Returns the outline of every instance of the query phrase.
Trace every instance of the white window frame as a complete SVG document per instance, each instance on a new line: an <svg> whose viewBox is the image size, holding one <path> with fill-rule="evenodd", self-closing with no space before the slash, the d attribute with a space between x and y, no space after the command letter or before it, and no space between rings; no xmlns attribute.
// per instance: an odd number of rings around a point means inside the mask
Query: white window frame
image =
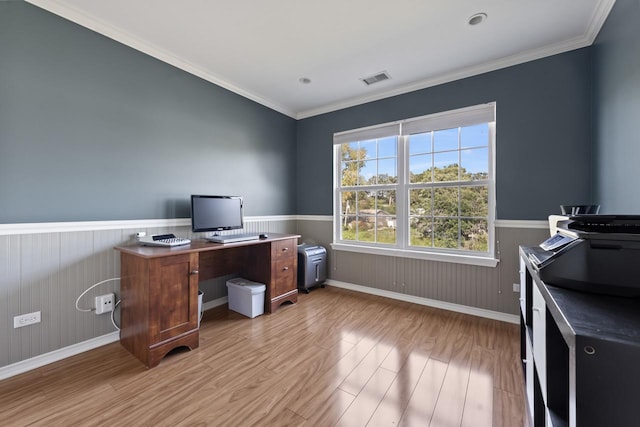
<svg viewBox="0 0 640 427"><path fill-rule="evenodd" d="M334 134L334 159L333 226L334 234L332 248L336 250L382 255L495 267L499 261L496 257L495 216L496 199L495 192L495 175L496 103L489 103L374 126L342 132ZM489 177L481 182L488 186L488 250L484 252L426 247L409 246L409 217L408 198L409 190L416 187L408 178L408 156L405 150L408 138L412 134L468 126L482 123L489 123L488 155L489 159L488 171ZM340 148L343 143L389 137L398 136L397 151L398 160L397 165L398 181L396 195L396 206L397 240L395 245L340 239L341 233L341 163ZM375 186L363 186L355 191L371 191L378 188ZM460 182L456 182L454 186L459 186Z"/></svg>

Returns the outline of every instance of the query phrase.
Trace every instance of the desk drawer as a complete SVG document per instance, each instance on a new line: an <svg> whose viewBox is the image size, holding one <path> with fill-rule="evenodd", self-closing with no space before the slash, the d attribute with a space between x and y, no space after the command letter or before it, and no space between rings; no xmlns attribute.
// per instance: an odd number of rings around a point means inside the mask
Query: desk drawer
<svg viewBox="0 0 640 427"><path fill-rule="evenodd" d="M276 260L287 258L294 258L296 254L296 239L286 240L278 241L274 243L274 256Z"/></svg>
<svg viewBox="0 0 640 427"><path fill-rule="evenodd" d="M296 267L294 264L294 258L290 259L281 259L276 262L275 277L275 295L280 295L296 288Z"/></svg>

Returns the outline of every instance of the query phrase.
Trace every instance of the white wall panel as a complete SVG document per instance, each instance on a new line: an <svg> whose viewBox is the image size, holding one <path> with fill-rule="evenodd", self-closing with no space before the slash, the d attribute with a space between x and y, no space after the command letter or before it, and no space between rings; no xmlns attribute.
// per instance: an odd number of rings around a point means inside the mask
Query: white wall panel
<svg viewBox="0 0 640 427"><path fill-rule="evenodd" d="M135 231L145 231L150 234L170 232L192 238L203 237L204 233L193 234L187 221L155 221L147 229L140 220L133 224L96 224L96 230L87 230L86 223L74 231L72 223L48 232L46 227L20 233L0 234L0 367L14 363L107 334L115 330L108 315L78 312L74 307L75 299L88 287L100 281L119 276L119 255L112 247L133 242ZM313 218L299 220L289 217L267 217L248 220L244 232L297 233L302 235L301 241L325 246L328 250L329 278L338 281L413 296L512 314L517 313L519 294L512 292L512 283L518 282L518 245L536 245L549 234L544 228L518 227L514 224L496 229L501 262L495 268L331 250L332 228L330 220ZM225 277L202 283L205 293L205 302L226 296ZM94 296L112 292L119 294L119 281L112 281L92 290L80 303L81 307L92 308ZM41 310L42 323L17 329L13 329L13 316Z"/></svg>
<svg viewBox="0 0 640 427"><path fill-rule="evenodd" d="M20 276L20 236L0 236L0 344L0 367L11 363L11 354L20 348L19 341L13 331L13 317L19 312L20 294L19 290Z"/></svg>
<svg viewBox="0 0 640 427"><path fill-rule="evenodd" d="M143 220L131 222L53 223L48 225L36 224L32 227L27 224L21 225L21 232L16 232L16 227L0 227L0 367L12 364L114 332L109 314L97 315L93 312L80 312L75 309L76 298L92 285L107 279L120 277L120 255L113 248L118 245L135 243L134 235L138 231L144 231L149 234L168 233L194 238L203 237L204 233L192 234L188 220L150 220L151 227L146 227ZM296 219L291 217L260 217L248 218L244 232L296 233ZM110 281L99 286L86 294L79 303L81 308L93 308L95 296L113 292L119 297L120 281ZM210 289L205 294L205 302L226 296L225 277L204 284ZM13 316L41 311L41 323L13 329ZM115 314L116 322L120 318L118 309Z"/></svg>
<svg viewBox="0 0 640 427"><path fill-rule="evenodd" d="M536 245L545 239L548 235L545 222L539 221L532 225L531 222L510 221L495 230L500 261L496 267L489 267L387 256L332 250L330 245L332 240L332 221L330 217L323 220L315 218L298 220L298 232L303 235L302 241L320 242L327 248L329 255L329 278L337 281L429 299L511 314L517 314L519 293L513 292L513 283L518 283L518 245Z"/></svg>

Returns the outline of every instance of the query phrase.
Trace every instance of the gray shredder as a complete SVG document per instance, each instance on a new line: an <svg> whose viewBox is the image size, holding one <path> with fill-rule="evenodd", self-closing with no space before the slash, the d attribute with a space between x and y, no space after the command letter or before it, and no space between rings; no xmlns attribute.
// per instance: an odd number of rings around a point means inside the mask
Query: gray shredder
<svg viewBox="0 0 640 427"><path fill-rule="evenodd" d="M327 277L327 253L325 247L307 244L302 244L298 246L298 288L308 293L310 288L319 285L324 288L324 283Z"/></svg>

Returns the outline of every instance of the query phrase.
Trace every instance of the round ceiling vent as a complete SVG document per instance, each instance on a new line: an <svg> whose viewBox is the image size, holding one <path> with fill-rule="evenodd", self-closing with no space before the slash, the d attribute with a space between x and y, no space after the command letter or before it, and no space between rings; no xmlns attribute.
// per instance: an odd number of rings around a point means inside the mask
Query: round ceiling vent
<svg viewBox="0 0 640 427"><path fill-rule="evenodd" d="M468 20L468 25L473 26L479 25L487 19L487 14L485 13L479 13L472 15Z"/></svg>

